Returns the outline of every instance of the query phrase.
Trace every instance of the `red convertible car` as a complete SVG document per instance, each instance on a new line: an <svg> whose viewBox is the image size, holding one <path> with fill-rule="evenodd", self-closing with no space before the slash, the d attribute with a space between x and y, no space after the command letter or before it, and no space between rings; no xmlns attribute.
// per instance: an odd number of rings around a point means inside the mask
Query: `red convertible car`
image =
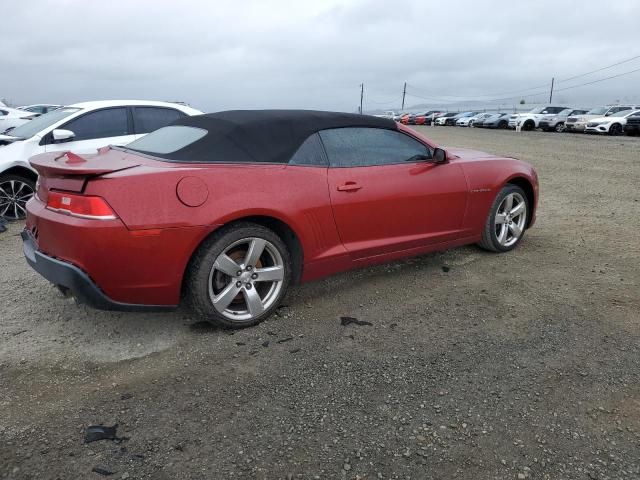
<svg viewBox="0 0 640 480"><path fill-rule="evenodd" d="M533 167L521 161L469 150L441 148L409 128L384 118L331 112L272 110L268 111L232 111L183 118L126 146L102 148L97 154L79 156L69 152L37 155L30 162L40 174L35 196L28 204L28 217L23 236L25 258L37 272L79 301L101 309L132 310L172 308L183 302L207 320L235 329L255 324L273 312L290 285L319 278L345 270L472 243L497 253L512 250L534 222L539 183Z"/></svg>

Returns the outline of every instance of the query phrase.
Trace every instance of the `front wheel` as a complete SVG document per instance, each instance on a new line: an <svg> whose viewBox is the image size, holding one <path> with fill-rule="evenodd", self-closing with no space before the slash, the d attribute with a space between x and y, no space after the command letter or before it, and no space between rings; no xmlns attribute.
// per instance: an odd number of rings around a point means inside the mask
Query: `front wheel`
<svg viewBox="0 0 640 480"><path fill-rule="evenodd" d="M185 285L185 295L187 303L195 313L211 323L230 328L242 328L258 324L272 313L284 297L291 279L291 259L286 246L279 236L272 231L260 225L249 223L237 223L215 234L201 246L191 261L187 273Z"/></svg>
<svg viewBox="0 0 640 480"><path fill-rule="evenodd" d="M620 135L623 133L623 129L621 125L619 123L615 123L610 126L609 131L609 135L616 136Z"/></svg>
<svg viewBox="0 0 640 480"><path fill-rule="evenodd" d="M26 218L26 203L34 196L35 190L35 182L28 178L17 175L10 174L6 175L0 175L0 216L8 220L19 220Z"/></svg>
<svg viewBox="0 0 640 480"><path fill-rule="evenodd" d="M498 194L487 217L479 246L487 250L495 252L504 252L512 250L522 240L527 223L529 212L528 200L524 191L516 185L508 184Z"/></svg>
<svg viewBox="0 0 640 480"><path fill-rule="evenodd" d="M560 133L564 131L565 130L565 126L563 122L560 122L556 124L555 128L555 132Z"/></svg>

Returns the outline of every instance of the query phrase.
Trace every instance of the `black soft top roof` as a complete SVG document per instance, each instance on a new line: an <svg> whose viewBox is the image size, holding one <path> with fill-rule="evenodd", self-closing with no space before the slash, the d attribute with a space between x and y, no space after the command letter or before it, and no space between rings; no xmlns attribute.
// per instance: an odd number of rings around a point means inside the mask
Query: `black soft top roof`
<svg viewBox="0 0 640 480"><path fill-rule="evenodd" d="M369 127L396 130L398 125L392 120L366 115L334 112L303 110L233 110L194 116L183 117L170 124L202 128L208 132L204 137L181 149L168 154L157 155L171 160L200 163L223 162L235 162L287 163L303 142L312 134L325 129L351 127Z"/></svg>

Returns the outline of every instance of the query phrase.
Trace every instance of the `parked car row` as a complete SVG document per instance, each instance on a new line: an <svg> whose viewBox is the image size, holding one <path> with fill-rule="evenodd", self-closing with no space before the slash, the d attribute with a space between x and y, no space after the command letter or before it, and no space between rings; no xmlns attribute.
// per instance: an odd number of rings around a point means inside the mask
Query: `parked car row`
<svg viewBox="0 0 640 480"><path fill-rule="evenodd" d="M437 110L431 110L421 114L412 113L396 114L388 111L384 116L406 125L426 125L453 126L485 128L533 130L538 129L549 132L579 132L614 135L635 135L640 134L640 105L615 105L595 108L591 110L549 105L535 108L528 112L520 113L490 112L478 112L474 111L460 112L444 112Z"/></svg>

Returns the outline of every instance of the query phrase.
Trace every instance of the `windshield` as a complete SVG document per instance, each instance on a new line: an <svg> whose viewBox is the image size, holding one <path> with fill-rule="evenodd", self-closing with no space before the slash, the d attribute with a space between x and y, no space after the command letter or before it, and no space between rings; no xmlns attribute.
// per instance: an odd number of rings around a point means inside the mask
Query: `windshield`
<svg viewBox="0 0 640 480"><path fill-rule="evenodd" d="M23 139L31 138L33 136L61 120L80 110L79 108L60 108L62 109L55 110L40 116L30 121L11 130L9 135Z"/></svg>
<svg viewBox="0 0 640 480"><path fill-rule="evenodd" d="M634 112L630 109L626 109L628 110L624 110L611 114L610 117L623 117L628 115Z"/></svg>
<svg viewBox="0 0 640 480"><path fill-rule="evenodd" d="M168 126L159 129L141 138L130 143L125 147L129 150L133 150L145 153L158 154L170 154L188 146L205 136L208 132L204 129L185 126Z"/></svg>
<svg viewBox="0 0 640 480"><path fill-rule="evenodd" d="M558 115L563 115L568 116L572 111L572 109L565 109L561 111L560 111Z"/></svg>
<svg viewBox="0 0 640 480"><path fill-rule="evenodd" d="M610 109L607 107L598 107L588 111L587 114L592 115L603 115Z"/></svg>
<svg viewBox="0 0 640 480"><path fill-rule="evenodd" d="M543 110L545 110L545 107L538 107L533 109L528 113L535 114L542 113Z"/></svg>

